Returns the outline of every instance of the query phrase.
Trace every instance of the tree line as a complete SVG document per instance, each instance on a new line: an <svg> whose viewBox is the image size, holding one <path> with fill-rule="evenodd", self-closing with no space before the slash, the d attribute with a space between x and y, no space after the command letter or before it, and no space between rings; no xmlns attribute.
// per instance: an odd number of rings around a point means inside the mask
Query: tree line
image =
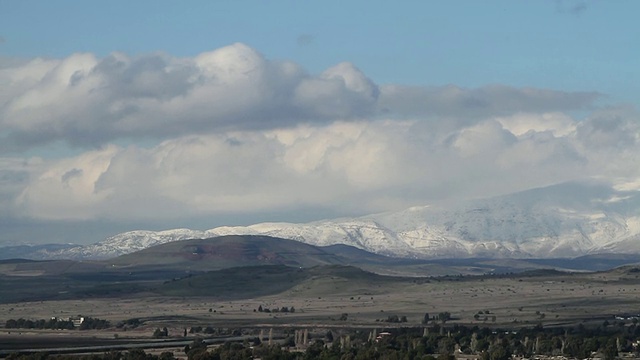
<svg viewBox="0 0 640 360"><path fill-rule="evenodd" d="M640 355L636 342L640 337L640 326L623 322L606 323L599 326L588 328L584 326L544 328L541 324L532 328L512 329L484 328L455 325L446 328L437 323L427 327L396 328L365 331L360 329L329 331L320 336L314 335L311 341L301 346L291 339L285 339L284 344L264 344L257 338L211 348L206 346L202 338L196 337L191 344L183 348L188 360L245 359L249 358L305 360L318 359L330 360L353 359L403 359L448 360L454 359L454 353L475 354L482 360L508 360L513 355L527 357L538 355L584 358L593 357L594 352L606 360L614 360L622 351ZM143 350L132 350L128 352L113 352L92 356L90 360L174 360L172 352L159 355L145 354ZM9 360L44 360L48 356L40 354L35 358L25 355L10 355ZM66 356L51 356L52 360L67 360ZM440 318L441 322L447 317L444 313ZM81 357L72 357L77 360L86 360Z"/></svg>
<svg viewBox="0 0 640 360"><path fill-rule="evenodd" d="M21 318L17 319L10 319L5 322L5 329L45 329L68 330L72 330L76 328L72 320L65 320L54 318L47 320L43 319L37 320L32 320ZM97 318L85 317L83 322L78 327L80 330L101 329L109 328L111 325L109 321Z"/></svg>

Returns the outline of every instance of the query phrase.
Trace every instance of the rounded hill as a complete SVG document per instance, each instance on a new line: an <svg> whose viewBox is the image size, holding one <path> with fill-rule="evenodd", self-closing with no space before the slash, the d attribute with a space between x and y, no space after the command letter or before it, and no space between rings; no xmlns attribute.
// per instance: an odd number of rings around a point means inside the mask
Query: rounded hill
<svg viewBox="0 0 640 360"><path fill-rule="evenodd" d="M115 266L149 266L158 265L174 267L178 266L186 269L201 270L211 270L245 266L280 265L303 267L332 264L344 264L343 258L325 251L321 248L296 241L266 236L238 235L231 235L212 238L176 241L155 246L130 254L124 255L108 261Z"/></svg>

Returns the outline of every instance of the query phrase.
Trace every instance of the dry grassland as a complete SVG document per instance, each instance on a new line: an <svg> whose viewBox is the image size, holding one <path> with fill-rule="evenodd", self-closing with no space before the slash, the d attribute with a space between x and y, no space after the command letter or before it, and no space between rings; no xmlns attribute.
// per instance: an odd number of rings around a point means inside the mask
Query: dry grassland
<svg viewBox="0 0 640 360"><path fill-rule="evenodd" d="M450 323L509 326L513 327L532 326L540 322L549 325L573 324L585 321L601 322L616 315L640 313L640 281L634 273L613 271L605 273L523 277L485 277L446 279L418 279L414 281L390 282L374 287L364 287L340 278L326 278L310 280L275 296L228 301L209 297L159 297L153 294L124 298L109 298L0 304L0 321L19 318L46 319L55 316L61 317L80 314L109 320L113 323L126 319L137 318L146 319L146 327L167 326L174 332L195 325L221 327L264 326L361 326L365 327L394 325L379 322L392 315L407 316L407 326L419 325L427 312L432 316L445 311L450 312L453 318ZM254 311L260 306L267 308L295 307L295 313L267 313ZM341 314L347 314L347 320L340 320Z"/></svg>

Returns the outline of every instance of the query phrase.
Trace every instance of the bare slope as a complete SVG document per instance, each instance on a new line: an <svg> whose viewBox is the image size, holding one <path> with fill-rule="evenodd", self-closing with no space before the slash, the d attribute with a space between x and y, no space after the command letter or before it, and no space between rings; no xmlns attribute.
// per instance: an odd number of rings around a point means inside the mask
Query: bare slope
<svg viewBox="0 0 640 360"><path fill-rule="evenodd" d="M213 238L176 241L155 246L110 260L109 262L118 266L168 266L173 268L180 267L184 269L207 270L246 266L273 265L283 265L295 267L306 267L330 264L345 264L345 259L325 251L320 248L293 240L283 239L266 236L250 236L230 235Z"/></svg>
<svg viewBox="0 0 640 360"><path fill-rule="evenodd" d="M405 210L353 218L328 220L303 224L281 223L264 223L241 227L220 227L204 231L181 229L161 231L136 231L119 234L92 245L58 250L43 250L33 256L43 258L108 258L141 250L154 245L180 240L228 235L260 235L284 238L319 246L344 244L382 255L416 258L571 258L590 254L609 253L640 254L640 191L621 191L602 184L567 183L493 198L460 202L455 204L436 204L410 208Z"/></svg>

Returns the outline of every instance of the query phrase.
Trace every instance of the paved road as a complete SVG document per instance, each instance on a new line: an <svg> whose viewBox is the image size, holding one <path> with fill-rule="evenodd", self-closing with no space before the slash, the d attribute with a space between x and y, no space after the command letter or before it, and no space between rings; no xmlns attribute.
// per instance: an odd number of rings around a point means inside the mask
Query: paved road
<svg viewBox="0 0 640 360"><path fill-rule="evenodd" d="M183 347L192 343L193 339L184 340L169 340L138 342L133 342L113 343L113 341L106 341L111 343L107 345L95 345L66 347L36 348L10 348L2 345L9 345L0 343L0 357L15 353L28 353L45 352L51 354L89 353L101 353L113 350L146 349L154 349L176 347ZM255 336L243 335L245 336L232 336L209 338L204 339L206 344L217 344L227 342L241 342L247 339L255 338ZM101 340L94 339L98 344Z"/></svg>

